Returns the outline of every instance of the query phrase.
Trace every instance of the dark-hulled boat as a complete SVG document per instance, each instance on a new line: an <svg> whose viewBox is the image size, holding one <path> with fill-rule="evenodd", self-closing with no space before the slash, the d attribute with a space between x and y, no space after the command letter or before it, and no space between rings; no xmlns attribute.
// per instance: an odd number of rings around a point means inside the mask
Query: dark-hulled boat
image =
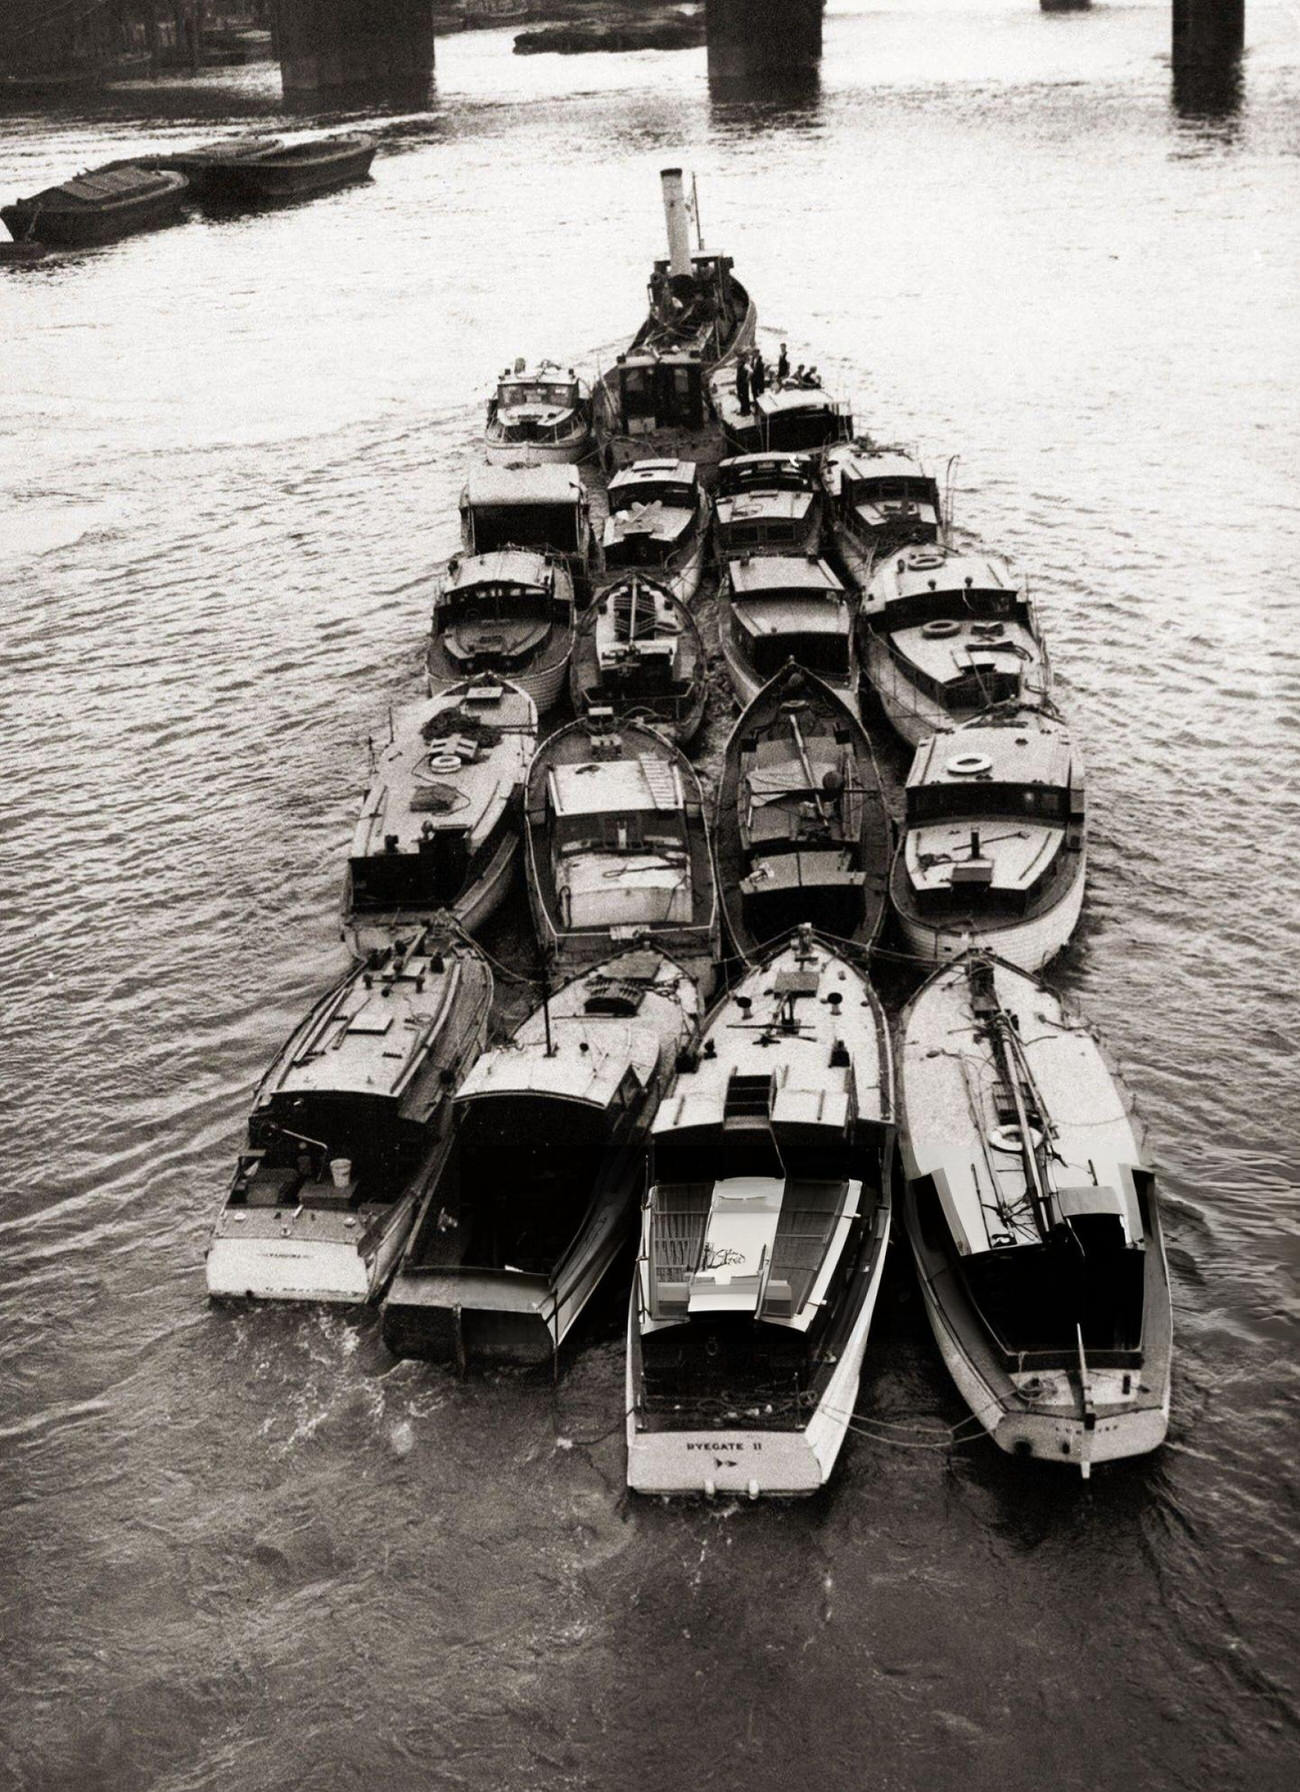
<svg viewBox="0 0 1300 1792"><path fill-rule="evenodd" d="M638 722L589 717L561 728L540 745L529 772L525 798L526 877L535 927L545 958L563 973L640 942L670 953L698 982L705 997L712 988L720 944L720 921L712 848L697 774L681 752L656 729Z"/></svg>
<svg viewBox="0 0 1300 1792"><path fill-rule="evenodd" d="M195 194L201 197L214 190L224 170L249 160L280 151L284 140L264 133L248 132L225 137L187 149L149 157L149 166L172 169L186 175Z"/></svg>
<svg viewBox="0 0 1300 1792"><path fill-rule="evenodd" d="M353 966L293 1033L260 1083L232 1184L213 1231L206 1258L207 1291L214 1297L363 1303L381 1292L447 1148L452 1093L483 1047L494 989L487 960L455 930L434 924Z"/></svg>
<svg viewBox="0 0 1300 1792"><path fill-rule="evenodd" d="M183 174L163 169L152 170L128 164L89 172L0 209L0 218L16 241L35 240L58 247L86 247L107 242L169 222L179 214L189 194L189 184Z"/></svg>
<svg viewBox="0 0 1300 1792"><path fill-rule="evenodd" d="M529 694L507 681L487 676L451 685L391 716L390 738L374 757L370 784L352 842L343 896L343 938L359 956L383 946L444 910L471 932L497 909L510 885L518 859L523 783L537 740L537 710Z"/></svg>
<svg viewBox="0 0 1300 1792"><path fill-rule="evenodd" d="M428 1194L382 1310L384 1339L396 1353L465 1363L472 1358L546 1361L559 1347L591 1295L627 1243L644 1189L647 1132L679 1058L695 1046L699 1000L693 983L673 961L657 951L632 950L587 969L548 997L504 1045L481 1056L455 1097L455 1139L443 1172Z"/></svg>
<svg viewBox="0 0 1300 1792"><path fill-rule="evenodd" d="M690 249L690 229L681 169L667 169L661 175L669 248L668 258L656 262L651 278L649 314L628 348L601 381L596 392L597 435L608 471L644 458L688 460L700 465L715 465L726 449L709 388L709 376L753 343L757 319L754 303L734 274L730 257Z"/></svg>
<svg viewBox="0 0 1300 1792"><path fill-rule="evenodd" d="M974 1415L1004 1451L1077 1466L1086 1477L1095 1463L1153 1451L1164 1439L1169 1415L1172 1326L1169 1284L1153 1175L1141 1128L1119 1074L1086 1023L1041 983L988 954L976 952L942 968L922 987L902 1016L899 1066L906 1223L929 1319L945 1363Z"/></svg>
<svg viewBox="0 0 1300 1792"><path fill-rule="evenodd" d="M766 685L740 717L727 744L718 792L715 838L720 887L730 934L739 955L747 960L803 923L864 949L876 939L886 909L893 834L870 742L859 720L827 685L792 662Z"/></svg>
<svg viewBox="0 0 1300 1792"><path fill-rule="evenodd" d="M333 137L300 142L209 166L206 189L209 196L223 200L266 201L310 197L366 178L377 146L373 138L358 135Z"/></svg>
<svg viewBox="0 0 1300 1792"><path fill-rule="evenodd" d="M707 656L699 628L687 607L665 585L636 571L604 589L578 626L570 672L570 686L575 712L581 716L593 709L608 709L617 717L628 716L646 720L680 746L688 745L699 730L707 698Z"/></svg>

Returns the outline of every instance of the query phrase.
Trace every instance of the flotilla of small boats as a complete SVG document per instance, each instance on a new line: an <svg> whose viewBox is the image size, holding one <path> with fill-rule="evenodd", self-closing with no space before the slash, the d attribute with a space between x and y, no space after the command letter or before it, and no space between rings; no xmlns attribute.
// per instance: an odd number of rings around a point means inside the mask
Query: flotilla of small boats
<svg viewBox="0 0 1300 1792"><path fill-rule="evenodd" d="M1172 1324L1154 1179L1129 1098L1093 1034L1035 975L1067 944L1080 918L1086 875L1083 762L1054 702L1046 646L1024 585L998 557L955 541L937 483L910 451L872 445L811 369L766 371L753 353L756 309L725 257L691 249L683 177L663 174L670 255L653 267L649 316L594 393L560 362L518 362L502 373L461 502L462 543L435 590L425 698L396 710L378 747L344 875L343 928L355 965L299 1027L264 1077L206 1262L213 1297L382 1302L382 1334L393 1352L452 1363L553 1360L641 1224L627 1333L627 1480L640 1492L795 1496L825 1484L854 1417L890 1231L896 1134L902 1143L905 1224L939 1350L974 1419L1002 1448L1079 1468L1155 1449L1167 1428ZM529 990L527 1018L488 1045L493 972L469 936L492 916L522 860L538 968L495 966ZM740 708L709 803L687 754L707 714L713 617L720 664ZM883 950L929 975L898 1021L897 1056L871 964ZM913 750L899 787L891 733ZM575 719L537 724L568 696ZM226 165L265 163L230 143ZM593 425L602 454L582 472ZM716 606L696 605L716 570Z"/></svg>

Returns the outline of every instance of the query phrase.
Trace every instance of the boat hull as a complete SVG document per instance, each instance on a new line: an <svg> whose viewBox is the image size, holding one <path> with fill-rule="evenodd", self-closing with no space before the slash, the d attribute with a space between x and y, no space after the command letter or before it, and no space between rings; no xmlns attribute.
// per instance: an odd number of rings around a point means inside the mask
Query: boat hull
<svg viewBox="0 0 1300 1792"><path fill-rule="evenodd" d="M88 247L103 244L168 223L178 217L188 197L189 185L182 175L166 188L134 199L112 203L100 209L87 207L79 209L35 206L23 201L0 209L0 219L17 242L33 238L52 247Z"/></svg>
<svg viewBox="0 0 1300 1792"><path fill-rule="evenodd" d="M748 708L770 680L755 670L737 650L726 627L719 630L721 652L729 683L742 708ZM821 673L816 674L853 714L857 715L859 683L855 664L850 679L841 684Z"/></svg>
<svg viewBox="0 0 1300 1792"><path fill-rule="evenodd" d="M354 917L343 924L342 937L349 950L357 957L392 946L396 940L448 913L468 932L475 933L500 907L513 883L518 862L519 844L517 833L510 831L503 837L480 875L453 903L443 905L429 912L393 911Z"/></svg>
<svg viewBox="0 0 1300 1792"><path fill-rule="evenodd" d="M207 1293L215 1300L241 1299L362 1305L376 1298L388 1281L415 1218L418 1197L412 1192L398 1199L373 1240L349 1241L333 1214L321 1214L309 1209L259 1210L224 1209L208 1251L205 1267Z"/></svg>
<svg viewBox="0 0 1300 1792"><path fill-rule="evenodd" d="M807 1426L801 1430L770 1430L720 1426L705 1430L650 1430L643 1427L636 1408L639 1380L638 1302L635 1287L630 1304L627 1384L627 1486L644 1494L767 1497L805 1497L819 1491L833 1472L856 1405L866 1347L877 1301L888 1246L889 1212L887 1205L877 1215L874 1256L860 1306L833 1373Z"/></svg>
<svg viewBox="0 0 1300 1792"><path fill-rule="evenodd" d="M375 145L369 143L315 159L264 157L209 168L205 194L219 200L272 201L314 196L367 178L375 151Z"/></svg>
<svg viewBox="0 0 1300 1792"><path fill-rule="evenodd" d="M1027 973L1039 971L1067 945L1080 919L1086 883L1086 847L1072 855L1076 863L1069 882L1057 901L1036 916L1007 923L985 922L976 917L963 917L945 924L929 923L894 897L894 911L909 951L923 962L941 964L958 957L971 947L993 953ZM901 864L895 867L894 880L901 876Z"/></svg>
<svg viewBox="0 0 1300 1792"><path fill-rule="evenodd" d="M902 672L884 639L869 629L862 654L867 676L877 695L886 718L895 731L909 746L916 748L927 738L976 719L977 711L954 712L926 694ZM1046 703L1048 676L1044 654L1041 689L1026 686L1018 700L1021 707L1028 709Z"/></svg>
<svg viewBox="0 0 1300 1792"><path fill-rule="evenodd" d="M506 678L532 699L540 716L554 707L567 687L569 665L572 648L572 628L566 637L567 643L562 656L540 664L498 672L490 668L485 669L486 675ZM468 676L463 667L457 666L434 645L429 651L427 662L427 689L431 697L450 686L463 683Z"/></svg>

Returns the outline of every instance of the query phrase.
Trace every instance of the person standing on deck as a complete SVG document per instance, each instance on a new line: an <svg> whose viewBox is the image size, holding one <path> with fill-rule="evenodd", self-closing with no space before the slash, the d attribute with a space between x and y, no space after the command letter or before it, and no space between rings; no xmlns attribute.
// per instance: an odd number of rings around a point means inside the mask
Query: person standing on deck
<svg viewBox="0 0 1300 1792"><path fill-rule="evenodd" d="M735 377L735 390L739 409L742 415L747 415L750 410L750 381L748 364L743 354L737 358Z"/></svg>
<svg viewBox="0 0 1300 1792"><path fill-rule="evenodd" d="M760 350L755 349L752 356L751 367L751 389L755 399L765 390L767 381L766 369Z"/></svg>
<svg viewBox="0 0 1300 1792"><path fill-rule="evenodd" d="M782 383L787 380L790 370L788 355L787 344L782 341L776 369L776 377L778 384Z"/></svg>

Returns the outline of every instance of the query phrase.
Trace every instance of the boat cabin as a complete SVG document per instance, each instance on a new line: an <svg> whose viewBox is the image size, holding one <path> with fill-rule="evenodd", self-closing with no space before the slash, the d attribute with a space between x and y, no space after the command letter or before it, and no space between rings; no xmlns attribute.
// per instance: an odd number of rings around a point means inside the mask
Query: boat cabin
<svg viewBox="0 0 1300 1792"><path fill-rule="evenodd" d="M260 1087L229 1201L230 1207L287 1207L349 1212L393 1201L409 1187L430 1144L428 1125L448 1096L446 1053L429 1051L429 1042L445 1030L463 1033L470 1020L453 1027L455 1003L462 987L459 959L419 935L412 945L373 955L292 1038Z"/></svg>
<svg viewBox="0 0 1300 1792"><path fill-rule="evenodd" d="M571 369L546 360L530 365L521 359L500 375L495 396L488 403L489 438L512 444L559 445L572 431L576 415L587 402L586 388Z"/></svg>
<svg viewBox="0 0 1300 1792"><path fill-rule="evenodd" d="M935 542L939 539L941 507L938 485L911 457L895 450L873 451L856 443L828 455L826 467L827 482L840 520L861 539L878 551L886 551L905 544Z"/></svg>
<svg viewBox="0 0 1300 1792"><path fill-rule="evenodd" d="M720 464L714 498L715 538L719 551L726 554L796 553L819 545L808 537L820 531L819 495L814 470L808 458L784 453L757 453L728 458Z"/></svg>
<svg viewBox="0 0 1300 1792"><path fill-rule="evenodd" d="M844 587L825 561L812 554L802 557L764 556L745 557L731 562L727 573L731 597L726 621L732 649L760 684L768 682L791 659L837 687L855 683L852 613Z"/></svg>
<svg viewBox="0 0 1300 1792"><path fill-rule="evenodd" d="M690 924L694 906L685 794L679 770L671 761L641 756L552 766L547 779L551 865L561 926L574 929Z"/></svg>
<svg viewBox="0 0 1300 1792"><path fill-rule="evenodd" d="M606 567L612 571L631 567L662 565L684 547L698 527L703 501L694 462L666 459L638 461L617 472L608 483L610 514L604 528L603 548Z"/></svg>
<svg viewBox="0 0 1300 1792"><path fill-rule="evenodd" d="M919 916L932 921L972 911L1014 919L1031 913L1066 872L1073 873L1084 841L1085 807L1082 764L1064 725L1028 711L1020 719L983 727L967 727L933 736L918 749L906 783L903 863L912 904Z"/></svg>
<svg viewBox="0 0 1300 1792"><path fill-rule="evenodd" d="M727 440L736 454L779 452L794 453L815 451L852 435L852 416L848 406L828 393L815 376L774 381L750 401L748 409L742 411L736 391L734 370L726 368L714 377L712 392Z"/></svg>
<svg viewBox="0 0 1300 1792"><path fill-rule="evenodd" d="M472 468L460 504L464 545L471 555L483 555L509 547L549 550L585 563L590 550L591 530L586 492L576 468L564 463L544 462L523 466L483 464Z"/></svg>
<svg viewBox="0 0 1300 1792"><path fill-rule="evenodd" d="M631 437L653 434L660 430L675 428L694 431L702 428L707 420L704 365L698 350L643 350L620 354L613 372L616 432Z"/></svg>
<svg viewBox="0 0 1300 1792"><path fill-rule="evenodd" d="M572 625L572 601L561 593L554 566L544 555L518 549L461 556L451 562L435 603L433 635L461 675L491 671L502 673L529 665L553 629Z"/></svg>
<svg viewBox="0 0 1300 1792"><path fill-rule="evenodd" d="M479 682L468 681L395 713L389 745L381 751L351 846L344 902L344 920L355 929L383 915L428 914L455 906L501 835L517 823L523 780L537 739L537 711L530 697L514 686L487 677Z"/></svg>

